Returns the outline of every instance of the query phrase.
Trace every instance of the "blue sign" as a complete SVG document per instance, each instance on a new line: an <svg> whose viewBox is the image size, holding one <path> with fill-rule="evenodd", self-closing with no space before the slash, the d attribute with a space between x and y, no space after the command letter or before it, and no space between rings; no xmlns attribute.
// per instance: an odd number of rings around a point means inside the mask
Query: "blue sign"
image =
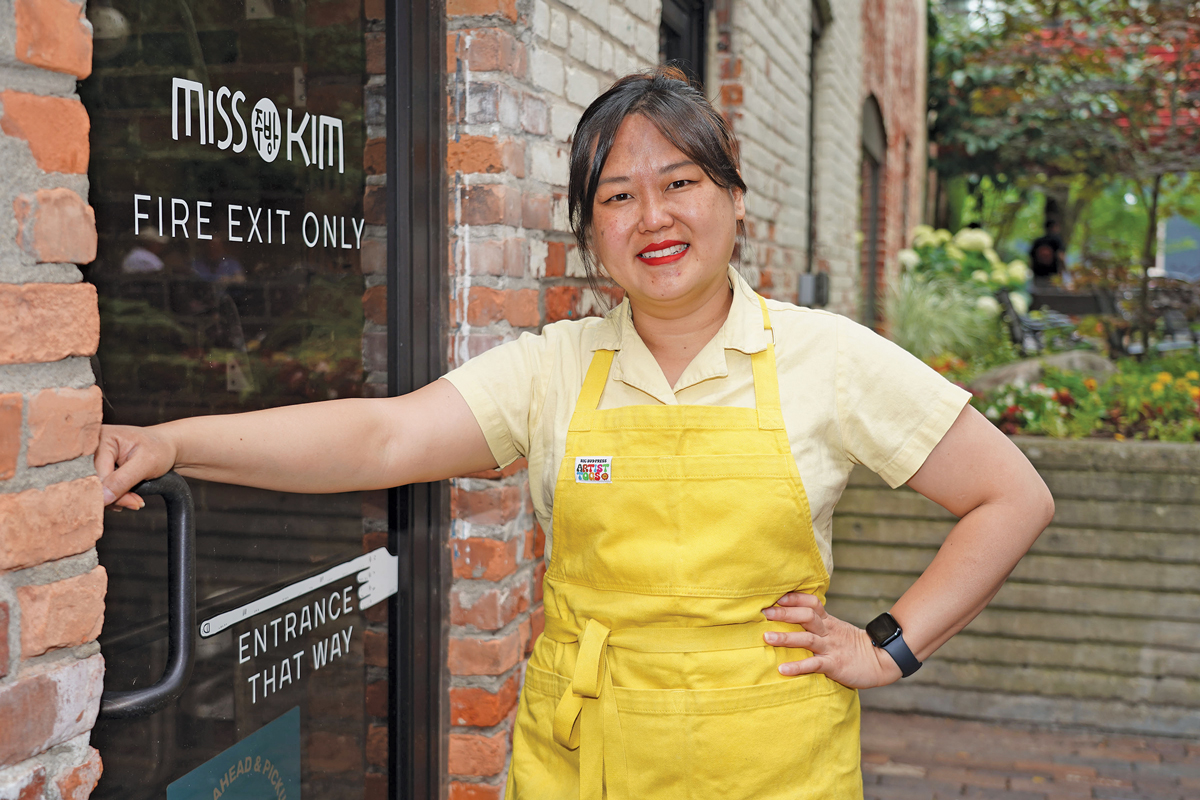
<svg viewBox="0 0 1200 800"><path fill-rule="evenodd" d="M297 706L167 787L167 800L262 800L270 797L276 800L300 800L301 767L300 742L300 710Z"/></svg>

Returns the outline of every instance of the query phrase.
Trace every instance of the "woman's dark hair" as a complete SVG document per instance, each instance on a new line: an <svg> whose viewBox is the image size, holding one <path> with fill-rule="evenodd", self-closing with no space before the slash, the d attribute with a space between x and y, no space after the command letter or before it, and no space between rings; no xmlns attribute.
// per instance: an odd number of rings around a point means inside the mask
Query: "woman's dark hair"
<svg viewBox="0 0 1200 800"><path fill-rule="evenodd" d="M589 280L595 282L596 268L589 241L595 199L602 171L621 123L629 115L640 114L653 123L665 138L699 167L719 188L746 191L746 186L739 173L739 147L725 120L711 105L699 89L691 85L683 72L674 66L660 66L648 71L629 75L619 80L587 108L576 127L571 148L568 204L570 221ZM745 237L745 224L738 220L738 238Z"/></svg>

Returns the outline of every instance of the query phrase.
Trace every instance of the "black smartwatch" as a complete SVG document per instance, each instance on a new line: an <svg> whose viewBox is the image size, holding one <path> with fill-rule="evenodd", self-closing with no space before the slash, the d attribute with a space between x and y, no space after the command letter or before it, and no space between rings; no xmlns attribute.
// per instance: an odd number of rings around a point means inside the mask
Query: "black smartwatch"
<svg viewBox="0 0 1200 800"><path fill-rule="evenodd" d="M867 624L866 631L874 645L886 651L901 669L903 677L908 677L917 671L922 665L905 642L902 635L902 629L890 613L884 612Z"/></svg>

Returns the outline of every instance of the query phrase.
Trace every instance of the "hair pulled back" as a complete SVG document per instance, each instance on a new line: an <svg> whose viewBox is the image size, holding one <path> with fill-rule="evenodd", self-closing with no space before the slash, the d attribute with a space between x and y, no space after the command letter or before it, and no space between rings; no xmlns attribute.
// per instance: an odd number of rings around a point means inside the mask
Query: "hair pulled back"
<svg viewBox="0 0 1200 800"><path fill-rule="evenodd" d="M629 115L640 114L650 121L669 142L703 170L716 185L727 190L738 189L744 193L747 188L739 173L739 147L724 118L714 109L700 90L691 84L681 70L672 66L661 66L621 78L587 108L576 127L571 148L568 199L569 218L589 280L595 280L596 266L590 243L594 204L602 171L621 123ZM744 223L738 220L738 236L744 238Z"/></svg>

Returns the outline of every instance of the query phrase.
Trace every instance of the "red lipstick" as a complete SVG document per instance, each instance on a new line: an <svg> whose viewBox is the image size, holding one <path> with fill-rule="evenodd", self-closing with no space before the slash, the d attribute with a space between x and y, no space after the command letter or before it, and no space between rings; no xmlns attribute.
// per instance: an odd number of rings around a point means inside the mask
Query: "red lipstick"
<svg viewBox="0 0 1200 800"><path fill-rule="evenodd" d="M639 252L638 257L645 264L657 266L672 263L682 258L691 247L685 242L674 240L667 240L662 242L652 243ZM654 257L647 257L643 254L675 248L682 246L678 251L670 254Z"/></svg>

